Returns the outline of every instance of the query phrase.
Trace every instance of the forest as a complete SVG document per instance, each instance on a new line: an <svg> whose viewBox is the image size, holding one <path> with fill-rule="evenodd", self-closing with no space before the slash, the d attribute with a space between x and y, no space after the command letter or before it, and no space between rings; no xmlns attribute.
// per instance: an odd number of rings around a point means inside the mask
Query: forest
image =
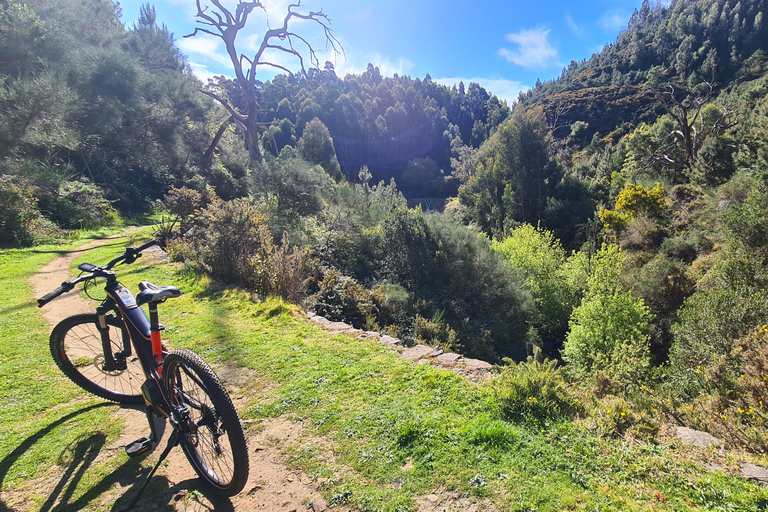
<svg viewBox="0 0 768 512"><path fill-rule="evenodd" d="M364 74L338 77L332 65L253 84L262 129L259 136L263 158L254 160L231 114L213 98L225 98L239 111L247 111L241 84L224 76L201 84L148 3L137 23L123 24L119 7L108 0L0 0L0 141L0 244L9 248L74 236L77 230L154 213L163 219L156 229L172 257L196 271L262 295L280 295L328 318L497 363L551 358L569 381L633 400L649 386L675 403L697 403L697 407L673 411L680 423L703 428L765 451L763 400L768 400L768 121L768 34L765 0L674 0L667 5L646 0L614 42L585 61L569 63L557 80L539 82L510 105L474 83L447 88L429 78L385 77L371 64Z"/></svg>

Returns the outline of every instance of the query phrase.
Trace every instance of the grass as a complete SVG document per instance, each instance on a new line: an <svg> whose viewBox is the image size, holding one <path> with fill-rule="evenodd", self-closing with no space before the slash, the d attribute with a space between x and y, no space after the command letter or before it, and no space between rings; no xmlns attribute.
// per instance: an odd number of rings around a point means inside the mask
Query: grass
<svg viewBox="0 0 768 512"><path fill-rule="evenodd" d="M37 269L57 256L83 243L88 237L63 244L0 251L0 285L4 292L0 302L0 408L0 488L4 493L12 489L11 502L6 501L5 494L0 505L0 510L19 507L30 510L50 509L53 503L48 502L49 495L41 492L36 486L41 478L54 488L63 485L59 492L75 509L100 497L114 482L110 475L113 470L126 461L114 456L94 464L94 458L101 447L115 439L120 431L120 425L110 420L111 413L117 408L85 395L62 375L51 358L48 348L49 328L36 309L28 279ZM125 469L135 475L141 468L133 463ZM60 478L63 471L70 479Z"/></svg>
<svg viewBox="0 0 768 512"><path fill-rule="evenodd" d="M136 264L118 268L122 281L133 290L140 280L179 285L184 295L160 307L168 345L193 349L211 364L245 367L254 377L245 396L253 397L239 412L253 429L263 420L280 416L302 424L302 438L284 445L285 460L317 481L328 505L368 511L418 510L419 500L432 493L444 496L449 492L506 510L766 510L768 490L727 473L706 471L701 463L719 455L663 438L657 443L629 442L581 425L558 414L533 418L506 415L508 405L498 398L504 382L499 375L490 383L476 385L451 372L408 362L377 343L328 333L308 323L298 309L277 299L252 300L248 294L193 276L174 265L147 266L141 259ZM118 453L89 464L84 453L95 453L120 430L106 421L113 408L86 397L59 375L47 352L47 328L33 308L25 306L30 297L26 277L55 254L32 250L0 253L0 276L9 291L0 303L2 334L0 344L3 408L0 414L0 473L2 488L20 496L51 467L79 477L61 489L73 509L96 510L111 508L99 500L112 484L142 475L147 469ZM116 254L115 246L89 251L76 262L104 263ZM29 510L41 509L47 495L17 506ZM727 467L737 467L737 460L725 458Z"/></svg>

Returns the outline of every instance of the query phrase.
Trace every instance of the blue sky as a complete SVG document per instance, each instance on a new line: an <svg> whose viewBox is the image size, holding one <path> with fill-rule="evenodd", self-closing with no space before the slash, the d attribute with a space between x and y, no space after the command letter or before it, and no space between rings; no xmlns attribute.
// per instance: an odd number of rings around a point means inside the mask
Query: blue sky
<svg viewBox="0 0 768 512"><path fill-rule="evenodd" d="M602 0L571 2L560 0L477 0L473 2L449 0L302 0L307 10L321 10L331 18L333 31L345 50L345 56L323 55L320 62L333 61L338 76L365 71L369 62L379 67L383 75L390 76L394 73L422 78L429 74L433 80L446 84L477 82L491 92L512 103L520 91L533 86L538 77L543 81L557 77L571 60L587 59L608 43L614 42L620 31L625 28L634 9L639 8L643 0ZM177 44L189 60L196 75L204 80L216 74L234 75L220 39L201 34L189 39L182 37L194 31L196 7L194 0L156 0L153 4L156 9L159 23L165 23L175 36ZM267 26L267 19L262 11L255 10L237 41L239 52L252 56ZM263 0L271 26L280 25L287 8L288 0ZM122 0L123 22L128 26L138 19L141 0ZM310 38L322 36L316 25L295 26L296 31ZM289 69L298 69L298 60L279 59ZM258 77L265 81L275 75L264 68ZM236 0L221 0L225 6L234 7Z"/></svg>

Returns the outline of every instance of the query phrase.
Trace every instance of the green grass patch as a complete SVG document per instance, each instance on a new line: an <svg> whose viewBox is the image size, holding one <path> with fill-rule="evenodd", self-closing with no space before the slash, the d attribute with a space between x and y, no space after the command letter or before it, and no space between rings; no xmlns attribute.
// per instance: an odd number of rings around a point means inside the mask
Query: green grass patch
<svg viewBox="0 0 768 512"><path fill-rule="evenodd" d="M131 266L117 267L121 281L134 291L141 280L180 286L184 294L160 307L160 319L166 326L165 337L172 348L192 348L210 363L247 368L254 381L247 384L250 400L240 411L241 418L258 421L281 417L303 424L302 439L284 446L286 461L318 481L328 505L368 511L417 511L420 498L432 493L481 499L501 510L765 510L768 490L727 473L711 473L701 466L702 459L672 444L632 443L573 422L570 415L584 411L551 376L551 367L522 367L520 376L504 372L480 386L448 371L409 362L376 342L330 334L308 323L298 308L273 298L260 301L243 292L192 275L175 264L151 265L141 260ZM92 435L115 436L102 425L110 410L89 399L57 406L81 395L77 389L64 385L47 353L47 330L33 308L22 305L30 299L25 277L51 256L30 252L17 252L16 270L1 269L4 282L17 290L1 307L15 309L15 321L3 314L2 374L15 376L2 384L4 402L19 404L12 412L4 407L0 421L3 488L23 489L25 479L39 477L41 464L71 467L77 453L99 443ZM110 481L102 469L88 467L71 498L85 509L99 509L97 494ZM120 244L87 252L77 261L103 264L122 251ZM145 470L119 458L110 463L131 477ZM540 387L538 395L525 390Z"/></svg>
<svg viewBox="0 0 768 512"><path fill-rule="evenodd" d="M103 494L120 478L135 478L142 469L138 464L126 464L128 458L120 452L97 463L93 460L104 446L116 439L122 428L119 422L112 421L111 416L117 407L89 396L66 379L52 360L48 346L50 328L39 313L28 279L39 268L56 257L94 238L115 233L98 231L66 243L0 251L0 285L4 292L0 300L0 440L0 487L4 493L0 508L35 510L52 508L54 498L62 500L72 510L97 508ZM122 466L122 473L114 474Z"/></svg>

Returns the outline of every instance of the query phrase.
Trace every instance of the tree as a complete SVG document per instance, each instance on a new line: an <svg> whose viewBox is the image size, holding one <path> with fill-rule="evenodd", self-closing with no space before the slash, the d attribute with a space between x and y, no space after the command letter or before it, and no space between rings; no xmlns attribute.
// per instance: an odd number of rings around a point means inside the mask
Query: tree
<svg viewBox="0 0 768 512"><path fill-rule="evenodd" d="M511 232L509 237L502 241L492 241L492 247L515 269L523 273L525 286L531 293L535 306L531 321L543 343L561 343L568 329L568 321L576 301L575 293L565 274L564 265L566 260L565 251L560 243L551 232L536 228L529 224L523 224Z"/></svg>
<svg viewBox="0 0 768 512"><path fill-rule="evenodd" d="M571 319L571 329L563 348L563 358L571 367L570 372L579 379L591 379L601 374L616 382L627 383L641 381L650 365L649 337L647 332L652 316L642 300L633 297L631 291L623 289L620 284L621 270L625 259L617 245L610 245L600 250L592 259L592 268L588 277L586 293L581 303L573 312Z"/></svg>
<svg viewBox="0 0 768 512"><path fill-rule="evenodd" d="M648 189L641 185L627 183L624 189L618 194L615 204L615 210L608 210L601 207L598 211L598 215L603 225L612 230L619 236L627 227L629 222L644 214L653 218L659 218L667 208L666 194L662 185L658 182L653 188Z"/></svg>
<svg viewBox="0 0 768 512"><path fill-rule="evenodd" d="M341 171L334 147L333 141L327 128L318 118L315 118L307 124L298 143L298 148L299 152L304 159L313 164L318 164L332 177L338 182L342 177Z"/></svg>
<svg viewBox="0 0 768 512"><path fill-rule="evenodd" d="M670 84L662 89L652 89L653 93L672 121L671 129L659 140L660 146L647 157L648 163L660 165L672 169L675 173L682 172L688 176L692 176L701 152L706 142L718 139L730 128L735 126L738 113L731 105L727 104L721 108L709 102L714 92L714 84L705 82L696 88L676 87ZM729 156L722 148L719 156L725 158ZM733 141L726 141L732 145Z"/></svg>
<svg viewBox="0 0 768 512"><path fill-rule="evenodd" d="M467 216L487 232L501 237L516 222L525 222L536 225L542 218L542 214L555 183L559 180L557 165L548 155L552 138L542 108L523 109L518 107L507 122L501 126L481 152L480 161L482 165L459 191L460 200L467 206Z"/></svg>
<svg viewBox="0 0 768 512"><path fill-rule="evenodd" d="M301 2L290 4L280 27L267 29L255 54L251 58L238 51L236 44L237 35L246 25L249 16L255 8L266 11L261 1L240 1L233 12L222 5L219 0L210 0L214 7L200 5L202 0L196 0L198 12L195 16L202 27L196 27L194 33L186 37L194 37L199 31L220 38L224 43L235 73L235 83L244 105L239 109L224 91L205 89L202 92L217 101L232 115L227 124L233 121L242 134L252 162L257 163L262 161L262 154L260 146L261 134L264 130L264 125L260 123L258 113L260 109L256 86L256 77L259 66L267 66L281 70L293 76L291 71L276 61L268 60L266 53L285 53L298 59L302 75L306 74L304 53L308 53L310 64L317 69L320 63L315 49L306 38L292 30L293 22L307 21L319 25L324 31L326 43L338 54L343 49L330 28L330 19L322 11L303 13L295 10L301 8Z"/></svg>

